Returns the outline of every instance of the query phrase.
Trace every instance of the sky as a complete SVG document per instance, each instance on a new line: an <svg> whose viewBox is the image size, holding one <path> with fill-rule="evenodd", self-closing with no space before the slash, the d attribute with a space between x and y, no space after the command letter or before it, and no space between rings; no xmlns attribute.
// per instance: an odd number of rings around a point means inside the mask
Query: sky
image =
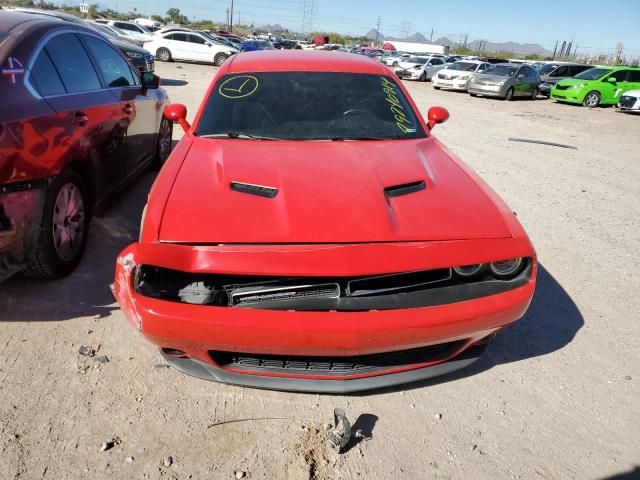
<svg viewBox="0 0 640 480"><path fill-rule="evenodd" d="M376 27L380 16L380 32L387 36L400 36L404 31L411 35L417 31L429 38L432 28L435 39L442 36L457 40L465 33L470 41L481 39L496 42L512 41L520 43L537 43L552 51L556 41L573 40L578 46L578 54L610 53L619 40L623 45L623 54L633 58L640 57L640 0L617 0L613 2L589 0L539 0L517 4L502 0L459 0L455 2L424 0L398 0L394 2L382 0L234 0L235 20L239 14L241 23L276 24L296 30L302 29L303 3L314 4L313 30L332 31L344 34L361 35ZM136 8L143 13L164 15L168 8L175 7L190 18L225 21L227 8L232 0L98 0L99 6L115 9L116 3L119 11Z"/></svg>

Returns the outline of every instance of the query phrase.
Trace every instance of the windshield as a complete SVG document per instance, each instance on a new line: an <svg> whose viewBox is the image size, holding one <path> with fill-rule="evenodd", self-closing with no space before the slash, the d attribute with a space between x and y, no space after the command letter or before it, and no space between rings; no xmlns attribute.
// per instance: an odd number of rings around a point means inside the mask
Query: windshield
<svg viewBox="0 0 640 480"><path fill-rule="evenodd" d="M491 75L506 76L513 76L515 73L518 67L506 65L496 65L491 69L490 73Z"/></svg>
<svg viewBox="0 0 640 480"><path fill-rule="evenodd" d="M4 32L0 32L0 44L8 37L8 33Z"/></svg>
<svg viewBox="0 0 640 480"><path fill-rule="evenodd" d="M574 78L586 80L596 80L600 78L606 74L611 72L611 69L597 68L592 68L572 77Z"/></svg>
<svg viewBox="0 0 640 480"><path fill-rule="evenodd" d="M117 35L111 30L103 25L99 24L93 24L92 26L97 30L109 36L113 37L117 37Z"/></svg>
<svg viewBox="0 0 640 480"><path fill-rule="evenodd" d="M219 80L207 102L203 115L196 129L196 135L285 140L371 140L425 138L425 133L402 91L391 77L369 74L322 72L263 72L259 73L226 75Z"/></svg>
<svg viewBox="0 0 640 480"><path fill-rule="evenodd" d="M539 75L545 75L550 73L558 67L558 65L552 64L547 64L543 66L538 70Z"/></svg>
<svg viewBox="0 0 640 480"><path fill-rule="evenodd" d="M411 57L407 59L406 58L405 62L410 63L416 64L420 64L421 65L426 63L428 59L423 57Z"/></svg>
<svg viewBox="0 0 640 480"><path fill-rule="evenodd" d="M467 71L474 71L478 64L466 62L456 62L452 64L446 69L450 70Z"/></svg>

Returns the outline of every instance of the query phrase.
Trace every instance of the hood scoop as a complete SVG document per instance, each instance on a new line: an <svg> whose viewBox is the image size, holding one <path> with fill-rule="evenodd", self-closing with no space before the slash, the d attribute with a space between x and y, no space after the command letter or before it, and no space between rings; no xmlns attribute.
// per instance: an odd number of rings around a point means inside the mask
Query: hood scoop
<svg viewBox="0 0 640 480"><path fill-rule="evenodd" d="M422 181L417 181L398 185L386 187L384 190L386 197L396 197L406 195L420 191L426 189L426 184L424 180L420 180Z"/></svg>
<svg viewBox="0 0 640 480"><path fill-rule="evenodd" d="M231 190L242 193L258 196L268 198L272 198L276 197L279 189L273 187L258 185L245 183L232 181L230 185Z"/></svg>

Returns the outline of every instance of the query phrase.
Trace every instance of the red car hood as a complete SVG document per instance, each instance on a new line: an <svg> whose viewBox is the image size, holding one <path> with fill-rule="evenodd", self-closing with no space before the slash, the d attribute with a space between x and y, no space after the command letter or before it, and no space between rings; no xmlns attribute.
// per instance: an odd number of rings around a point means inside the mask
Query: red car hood
<svg viewBox="0 0 640 480"><path fill-rule="evenodd" d="M165 207L159 234L160 241L195 243L337 243L413 241L494 238L511 237L510 232L500 212L485 190L442 149L434 139L391 141L349 141L327 142L260 141L233 139L208 139L195 137L178 174ZM268 198L230 189L232 181L278 189L274 198ZM397 196L386 195L385 188L425 181L425 189Z"/></svg>

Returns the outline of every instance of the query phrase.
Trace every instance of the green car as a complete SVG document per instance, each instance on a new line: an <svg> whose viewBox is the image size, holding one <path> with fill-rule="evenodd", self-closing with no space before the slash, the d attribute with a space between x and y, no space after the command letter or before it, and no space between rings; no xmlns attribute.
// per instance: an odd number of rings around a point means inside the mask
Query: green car
<svg viewBox="0 0 640 480"><path fill-rule="evenodd" d="M622 94L628 90L640 89L640 68L624 67L597 67L589 69L571 78L559 81L551 91L551 98L563 102L581 104L588 107L596 107L600 105L613 105L617 104Z"/></svg>

